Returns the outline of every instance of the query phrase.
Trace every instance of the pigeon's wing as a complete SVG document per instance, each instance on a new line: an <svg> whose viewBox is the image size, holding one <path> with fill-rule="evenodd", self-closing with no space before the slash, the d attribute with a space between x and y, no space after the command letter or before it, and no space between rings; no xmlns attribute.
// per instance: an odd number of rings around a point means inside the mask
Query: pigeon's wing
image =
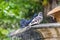
<svg viewBox="0 0 60 40"><path fill-rule="evenodd" d="M42 17L38 16L36 17L35 17L29 25L39 24L42 20Z"/></svg>

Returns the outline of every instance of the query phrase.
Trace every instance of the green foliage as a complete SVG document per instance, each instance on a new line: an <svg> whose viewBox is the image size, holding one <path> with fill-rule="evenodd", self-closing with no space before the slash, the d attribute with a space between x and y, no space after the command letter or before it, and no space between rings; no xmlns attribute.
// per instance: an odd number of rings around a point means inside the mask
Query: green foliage
<svg viewBox="0 0 60 40"><path fill-rule="evenodd" d="M42 7L43 9L42 4L40 0L7 0L3 1L5 0L0 0L0 38L1 36L0 40L1 39L7 40L10 39L5 36L9 33L8 28L11 30L11 29L15 29L19 28L19 25L20 19L24 18L28 19L33 16L34 13L38 13L39 11L43 11Z"/></svg>

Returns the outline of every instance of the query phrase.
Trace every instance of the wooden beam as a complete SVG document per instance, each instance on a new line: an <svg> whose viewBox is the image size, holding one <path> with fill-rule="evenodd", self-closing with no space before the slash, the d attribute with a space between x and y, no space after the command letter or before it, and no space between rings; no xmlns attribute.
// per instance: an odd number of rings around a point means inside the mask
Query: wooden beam
<svg viewBox="0 0 60 40"><path fill-rule="evenodd" d="M60 27L60 23L48 23L44 24L41 24L33 26L30 27L32 28L49 28Z"/></svg>
<svg viewBox="0 0 60 40"><path fill-rule="evenodd" d="M60 23L44 23L46 24L41 24L32 26L28 26L24 28L20 29L18 29L15 31L10 33L9 36L14 36L18 34L20 34L32 28L34 29L37 28L49 28L60 27Z"/></svg>

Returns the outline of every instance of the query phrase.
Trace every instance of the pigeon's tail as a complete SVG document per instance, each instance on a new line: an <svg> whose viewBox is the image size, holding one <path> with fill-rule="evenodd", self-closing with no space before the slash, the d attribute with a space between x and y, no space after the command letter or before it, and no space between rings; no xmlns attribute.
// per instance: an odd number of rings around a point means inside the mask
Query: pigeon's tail
<svg viewBox="0 0 60 40"><path fill-rule="evenodd" d="M27 26L28 26L28 24L33 20L31 19L29 20L23 19L20 21L20 27L23 28Z"/></svg>

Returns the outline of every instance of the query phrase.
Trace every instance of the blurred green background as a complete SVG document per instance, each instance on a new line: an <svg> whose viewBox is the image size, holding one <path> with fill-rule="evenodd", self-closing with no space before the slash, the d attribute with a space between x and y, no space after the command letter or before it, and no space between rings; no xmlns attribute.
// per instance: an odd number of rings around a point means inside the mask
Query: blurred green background
<svg viewBox="0 0 60 40"><path fill-rule="evenodd" d="M22 18L29 19L33 16L34 13L37 13L41 11L44 12L44 8L43 10L44 6L46 6L47 5L49 0L0 0L0 40L8 40L10 39L6 36L9 32L13 31L14 28L14 30L20 28L20 24L19 23Z"/></svg>

